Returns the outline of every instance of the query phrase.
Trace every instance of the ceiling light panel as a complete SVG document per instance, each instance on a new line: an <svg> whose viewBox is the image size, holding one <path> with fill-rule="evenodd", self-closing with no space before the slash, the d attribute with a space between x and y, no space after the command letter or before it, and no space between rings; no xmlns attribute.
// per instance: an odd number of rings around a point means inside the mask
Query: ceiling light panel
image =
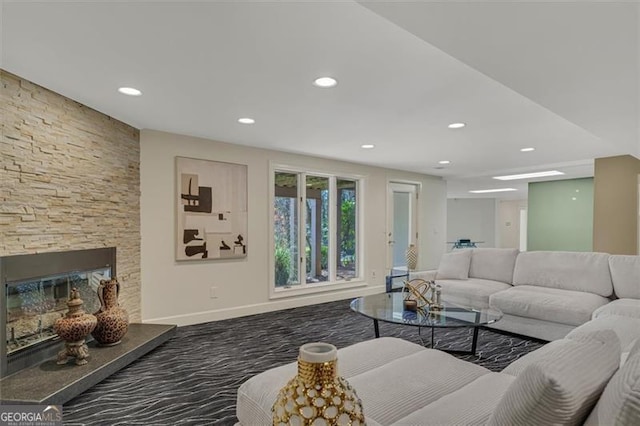
<svg viewBox="0 0 640 426"><path fill-rule="evenodd" d="M521 174L501 176L496 176L492 178L494 179L501 180L505 181L510 180L524 179L554 176L563 175L566 173L555 170L550 170L552 171L547 171L527 173Z"/></svg>
<svg viewBox="0 0 640 426"><path fill-rule="evenodd" d="M238 121L239 123L244 124L254 124L255 122L255 120L251 118L247 117L243 117L245 118L239 118Z"/></svg>
<svg viewBox="0 0 640 426"><path fill-rule="evenodd" d="M518 189L512 188L496 188L498 189L493 189L475 190L471 190L468 192L478 194L487 193L506 192L515 191Z"/></svg>
<svg viewBox="0 0 640 426"><path fill-rule="evenodd" d="M466 126L466 124L462 122L458 122L456 123L452 123L448 125L448 128L453 129L458 129L462 128Z"/></svg>

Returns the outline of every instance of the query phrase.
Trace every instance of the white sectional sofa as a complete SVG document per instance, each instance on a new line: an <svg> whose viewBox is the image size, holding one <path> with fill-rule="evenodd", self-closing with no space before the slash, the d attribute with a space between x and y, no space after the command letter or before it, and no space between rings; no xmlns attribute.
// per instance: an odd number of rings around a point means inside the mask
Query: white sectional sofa
<svg viewBox="0 0 640 426"><path fill-rule="evenodd" d="M454 424L523 425L564 424L611 425L640 425L640 256L610 256L602 253L532 252L497 249L474 249L453 252L444 256L438 271L427 271L412 276L435 280L442 285L445 297L454 302L498 307L506 313L498 328L551 341L541 348L526 355L500 372L493 372L440 351L426 348L397 338L378 338L338 350L339 373L353 385L362 401L367 425L449 425ZM271 425L271 408L278 392L296 372L296 362L258 374L241 385L238 391L237 414L240 426Z"/></svg>
<svg viewBox="0 0 640 426"><path fill-rule="evenodd" d="M590 320L593 312L620 297L630 300L640 300L640 256L610 255L603 253L537 251L531 252L519 252L514 249L483 248L479 249L456 250L443 256L438 270L413 274L415 278L434 279L443 287L443 298L454 302L485 307L489 306L500 309L505 316L490 327L550 341L561 338L578 326Z"/></svg>
<svg viewBox="0 0 640 426"><path fill-rule="evenodd" d="M620 369L621 350L617 334L626 332L606 329L574 331L571 336L552 342L514 362L501 372L494 372L441 351L426 348L397 338L385 337L357 344L338 350L338 371L356 390L361 401L368 426L385 425L535 425L568 424L633 425L640 424L640 343L634 344ZM256 375L241 385L238 391L237 408L238 426L271 425L271 408L278 392L296 372L296 362ZM624 339L640 336L640 329Z"/></svg>

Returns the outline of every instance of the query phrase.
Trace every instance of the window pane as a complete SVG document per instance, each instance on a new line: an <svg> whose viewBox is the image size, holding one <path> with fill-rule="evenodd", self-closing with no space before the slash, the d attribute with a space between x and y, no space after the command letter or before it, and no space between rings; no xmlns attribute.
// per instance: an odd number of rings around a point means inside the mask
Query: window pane
<svg viewBox="0 0 640 426"><path fill-rule="evenodd" d="M395 242L393 246L393 263L392 268L406 268L407 263L406 256L406 251L410 243L411 213L411 193L407 192L399 192L393 191L393 238Z"/></svg>
<svg viewBox="0 0 640 426"><path fill-rule="evenodd" d="M327 281L329 277L328 263L329 243L329 179L325 177L311 176L306 176L306 227L305 244L306 266L306 281L310 283Z"/></svg>
<svg viewBox="0 0 640 426"><path fill-rule="evenodd" d="M357 245L357 207L356 203L357 197L357 186L355 180L337 179L337 200L338 198L337 213L337 280L348 280L358 276L358 272L356 267Z"/></svg>
<svg viewBox="0 0 640 426"><path fill-rule="evenodd" d="M282 287L300 283L299 274L298 229L298 200L297 195L298 175L293 173L275 172L274 219L275 263L275 287Z"/></svg>

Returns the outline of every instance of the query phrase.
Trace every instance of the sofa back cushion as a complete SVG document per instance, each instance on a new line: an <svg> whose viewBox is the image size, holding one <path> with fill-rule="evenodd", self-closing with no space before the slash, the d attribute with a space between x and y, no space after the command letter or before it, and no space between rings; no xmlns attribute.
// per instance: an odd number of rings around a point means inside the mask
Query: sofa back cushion
<svg viewBox="0 0 640 426"><path fill-rule="evenodd" d="M515 265L513 281L513 285L529 285L587 292L593 293L605 297L610 297L614 291L609 270L609 255L604 253L582 252L534 251L520 253L517 257Z"/></svg>
<svg viewBox="0 0 640 426"><path fill-rule="evenodd" d="M468 279L472 251L468 249L462 249L460 250L454 250L448 253L445 253L442 257L437 271L436 278L439 279Z"/></svg>
<svg viewBox="0 0 640 426"><path fill-rule="evenodd" d="M605 316L619 316L640 319L640 299L633 299L625 298L623 299L616 299L597 309L592 313L592 319L594 319Z"/></svg>
<svg viewBox="0 0 640 426"><path fill-rule="evenodd" d="M518 375L496 407L488 423L490 425L510 425L521 424L542 425L561 424L565 425L582 424L596 403L607 383L618 367L620 354L619 344L616 334L611 330L602 330L594 332L576 335L572 337L570 344L558 345L541 356L535 357Z"/></svg>
<svg viewBox="0 0 640 426"><path fill-rule="evenodd" d="M640 299L640 256L626 255L611 255L609 258L609 264L615 295L619 298L627 298Z"/></svg>
<svg viewBox="0 0 640 426"><path fill-rule="evenodd" d="M510 284L513 282L513 274L515 262L519 252L519 249L485 248L477 248L472 250L469 277L498 281Z"/></svg>
<svg viewBox="0 0 640 426"><path fill-rule="evenodd" d="M584 425L632 425L640 423L640 344L636 344L631 351L627 360L614 375L605 388L598 402Z"/></svg>

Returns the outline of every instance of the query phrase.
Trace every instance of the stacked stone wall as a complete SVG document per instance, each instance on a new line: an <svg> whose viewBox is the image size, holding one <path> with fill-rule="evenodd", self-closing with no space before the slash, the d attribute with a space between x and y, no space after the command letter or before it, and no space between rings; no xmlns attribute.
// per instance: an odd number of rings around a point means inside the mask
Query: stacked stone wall
<svg viewBox="0 0 640 426"><path fill-rule="evenodd" d="M0 256L116 246L117 250L117 275L123 285L119 303L128 310L132 323L141 320L140 284L140 150L138 130L106 115L5 71L0 69L0 115L1 127L0 150Z"/></svg>

